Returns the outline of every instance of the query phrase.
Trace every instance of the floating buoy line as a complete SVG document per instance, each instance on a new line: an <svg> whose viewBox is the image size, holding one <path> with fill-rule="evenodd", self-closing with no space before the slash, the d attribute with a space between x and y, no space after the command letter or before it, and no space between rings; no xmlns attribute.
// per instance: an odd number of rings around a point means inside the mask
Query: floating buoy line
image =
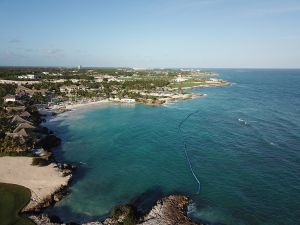
<svg viewBox="0 0 300 225"><path fill-rule="evenodd" d="M200 192L200 187L201 185L199 180L197 176L194 171L192 163L191 163L187 148L187 144L182 131L182 125L193 115L199 112L199 110L197 110L189 114L179 123L178 128L178 132L182 139L182 142L184 147L184 151L189 168L195 180L198 185L197 191L196 194L199 194Z"/></svg>

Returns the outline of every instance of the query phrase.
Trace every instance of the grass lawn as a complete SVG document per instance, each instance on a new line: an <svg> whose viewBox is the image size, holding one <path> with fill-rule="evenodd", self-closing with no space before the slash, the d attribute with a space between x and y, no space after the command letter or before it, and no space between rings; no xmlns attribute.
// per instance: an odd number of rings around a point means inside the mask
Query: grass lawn
<svg viewBox="0 0 300 225"><path fill-rule="evenodd" d="M31 195L30 190L24 187L18 185L12 184L0 183L0 225L36 225L30 219L20 216L19 215L19 211L29 202Z"/></svg>

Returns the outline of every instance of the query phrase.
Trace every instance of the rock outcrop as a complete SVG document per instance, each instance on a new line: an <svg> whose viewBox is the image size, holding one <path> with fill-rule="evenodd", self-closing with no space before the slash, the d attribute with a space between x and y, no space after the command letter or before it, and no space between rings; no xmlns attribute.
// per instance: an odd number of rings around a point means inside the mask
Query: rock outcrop
<svg viewBox="0 0 300 225"><path fill-rule="evenodd" d="M28 217L37 225L64 225L64 224L57 222L59 223L53 222L52 223L50 217L48 217L48 216L44 214L39 214L41 215L32 215Z"/></svg>
<svg viewBox="0 0 300 225"><path fill-rule="evenodd" d="M179 195L171 195L171 196L164 198L161 200L159 200L149 213L141 220L144 221L138 224L141 225L175 225L173 224L180 225L196 225L196 223L192 222L187 216L187 208L189 201L188 197Z"/></svg>

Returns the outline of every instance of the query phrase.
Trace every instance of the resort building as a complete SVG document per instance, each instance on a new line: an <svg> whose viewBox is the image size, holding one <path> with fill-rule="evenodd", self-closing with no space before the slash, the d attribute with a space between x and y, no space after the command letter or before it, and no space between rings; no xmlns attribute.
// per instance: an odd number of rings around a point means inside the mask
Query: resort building
<svg viewBox="0 0 300 225"><path fill-rule="evenodd" d="M16 133L23 129L36 129L36 127L35 127L29 123L23 122L25 123L20 123L15 129L13 132L14 133Z"/></svg>
<svg viewBox="0 0 300 225"><path fill-rule="evenodd" d="M61 86L60 88L60 92L65 93L70 93L71 92L79 89L79 87L75 85L72 85L68 86Z"/></svg>
<svg viewBox="0 0 300 225"><path fill-rule="evenodd" d="M122 98L121 100L120 98L120 102L127 103L135 103L136 102L135 99L126 98Z"/></svg>
<svg viewBox="0 0 300 225"><path fill-rule="evenodd" d="M14 106L10 107L7 107L5 108L7 112L11 113L14 112L21 112L25 111L26 107L24 106Z"/></svg>
<svg viewBox="0 0 300 225"><path fill-rule="evenodd" d="M205 82L207 83L214 84L215 83L219 83L220 82L219 79L214 78L210 78L210 79Z"/></svg>
<svg viewBox="0 0 300 225"><path fill-rule="evenodd" d="M4 102L15 102L16 100L15 96L13 95L7 95L3 97Z"/></svg>
<svg viewBox="0 0 300 225"><path fill-rule="evenodd" d="M31 79L29 80L40 79L41 77L41 76L33 74L29 74L25 75L21 75L17 77L20 79Z"/></svg>
<svg viewBox="0 0 300 225"><path fill-rule="evenodd" d="M24 119L18 115L17 115L15 116L14 116L10 122L14 124L20 124L24 123L32 125L32 122L28 121Z"/></svg>
<svg viewBox="0 0 300 225"><path fill-rule="evenodd" d="M189 79L189 77L183 77L180 75L176 77L174 81L177 82L183 82Z"/></svg>
<svg viewBox="0 0 300 225"><path fill-rule="evenodd" d="M27 95L31 97L34 93L40 93L44 96L46 96L46 94L48 90L46 89L39 89L41 90L31 89L27 88L21 85L17 87L16 92L15 92L18 97L23 97L21 96Z"/></svg>

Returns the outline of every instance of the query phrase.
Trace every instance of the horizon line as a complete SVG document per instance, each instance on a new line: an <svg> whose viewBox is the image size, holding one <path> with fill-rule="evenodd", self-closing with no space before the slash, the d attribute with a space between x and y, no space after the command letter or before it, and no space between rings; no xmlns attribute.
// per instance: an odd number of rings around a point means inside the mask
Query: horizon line
<svg viewBox="0 0 300 225"><path fill-rule="evenodd" d="M128 69L126 68L135 69L133 68L140 69L150 70L157 69L161 70L166 69L300 69L300 67L148 67L128 66L86 66L80 65L81 69L97 68L101 69L110 68L119 68ZM13 65L0 65L0 68L77 68L79 65L73 66L44 66L32 65L28 66L24 65L17 65L19 66Z"/></svg>

